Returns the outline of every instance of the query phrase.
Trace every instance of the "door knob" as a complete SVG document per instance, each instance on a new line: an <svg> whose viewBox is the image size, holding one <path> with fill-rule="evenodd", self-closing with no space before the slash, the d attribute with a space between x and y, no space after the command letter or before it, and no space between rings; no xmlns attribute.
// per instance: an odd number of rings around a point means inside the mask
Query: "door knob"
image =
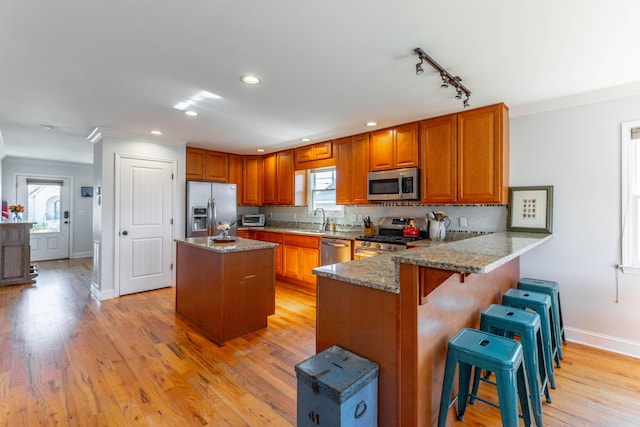
<svg viewBox="0 0 640 427"><path fill-rule="evenodd" d="M128 234L128 230L127 232L126 230L122 232L122 235L127 236Z"/></svg>

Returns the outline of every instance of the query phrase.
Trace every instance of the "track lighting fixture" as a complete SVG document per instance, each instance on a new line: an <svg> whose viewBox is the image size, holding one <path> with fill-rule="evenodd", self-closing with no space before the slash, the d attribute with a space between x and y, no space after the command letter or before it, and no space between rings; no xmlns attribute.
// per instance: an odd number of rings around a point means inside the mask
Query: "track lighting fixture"
<svg viewBox="0 0 640 427"><path fill-rule="evenodd" d="M456 91L455 99L461 100L464 94L463 108L467 108L470 107L469 99L472 92L461 83L462 79L458 76L453 76L448 72L420 48L415 48L414 52L421 61L416 66L416 74L419 75L423 73L422 63L425 61L431 65L435 69L439 72L442 80L441 87L446 88L453 86Z"/></svg>

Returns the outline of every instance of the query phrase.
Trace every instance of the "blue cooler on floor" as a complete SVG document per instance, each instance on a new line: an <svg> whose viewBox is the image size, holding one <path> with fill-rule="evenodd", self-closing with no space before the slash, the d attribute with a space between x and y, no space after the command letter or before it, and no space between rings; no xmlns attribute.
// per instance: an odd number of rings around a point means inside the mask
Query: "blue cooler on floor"
<svg viewBox="0 0 640 427"><path fill-rule="evenodd" d="M295 366L297 378L297 426L377 426L377 415L378 411L377 396L377 381L379 368L377 364L337 346L333 346Z"/></svg>

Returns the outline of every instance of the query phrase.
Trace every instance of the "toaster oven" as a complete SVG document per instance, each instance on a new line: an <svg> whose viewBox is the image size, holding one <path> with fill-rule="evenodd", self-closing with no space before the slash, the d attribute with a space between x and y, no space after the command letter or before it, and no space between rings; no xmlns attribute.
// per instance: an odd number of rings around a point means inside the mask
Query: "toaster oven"
<svg viewBox="0 0 640 427"><path fill-rule="evenodd" d="M248 227L255 226L264 226L265 224L265 218L264 214L243 214L241 218L241 222L242 226L250 226Z"/></svg>

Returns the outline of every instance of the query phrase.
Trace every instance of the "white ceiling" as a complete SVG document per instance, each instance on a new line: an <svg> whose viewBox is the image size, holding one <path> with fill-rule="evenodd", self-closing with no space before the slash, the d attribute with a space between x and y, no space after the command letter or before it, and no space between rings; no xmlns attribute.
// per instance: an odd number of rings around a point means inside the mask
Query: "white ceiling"
<svg viewBox="0 0 640 427"><path fill-rule="evenodd" d="M463 110L461 101L454 100L454 89L441 89L439 75L425 63L425 74L416 76L413 49L419 46L452 74L460 76L471 91L471 107L506 101L512 116L562 107L570 97L578 102L640 94L640 58L638 54L640 2L633 0L482 0L346 0L65 0L47 1L1 0L0 11L0 153L5 155L92 163L92 147L85 137L97 126L147 138L187 141L187 145L244 154L263 147L267 152L298 145L304 136L319 141L369 131L363 124L373 119L382 127ZM219 94L223 99L203 101L197 108L201 116L192 119L171 107L203 90ZM264 82L251 88L238 81L243 73L257 73ZM150 129L162 129L163 137L148 135Z"/></svg>

